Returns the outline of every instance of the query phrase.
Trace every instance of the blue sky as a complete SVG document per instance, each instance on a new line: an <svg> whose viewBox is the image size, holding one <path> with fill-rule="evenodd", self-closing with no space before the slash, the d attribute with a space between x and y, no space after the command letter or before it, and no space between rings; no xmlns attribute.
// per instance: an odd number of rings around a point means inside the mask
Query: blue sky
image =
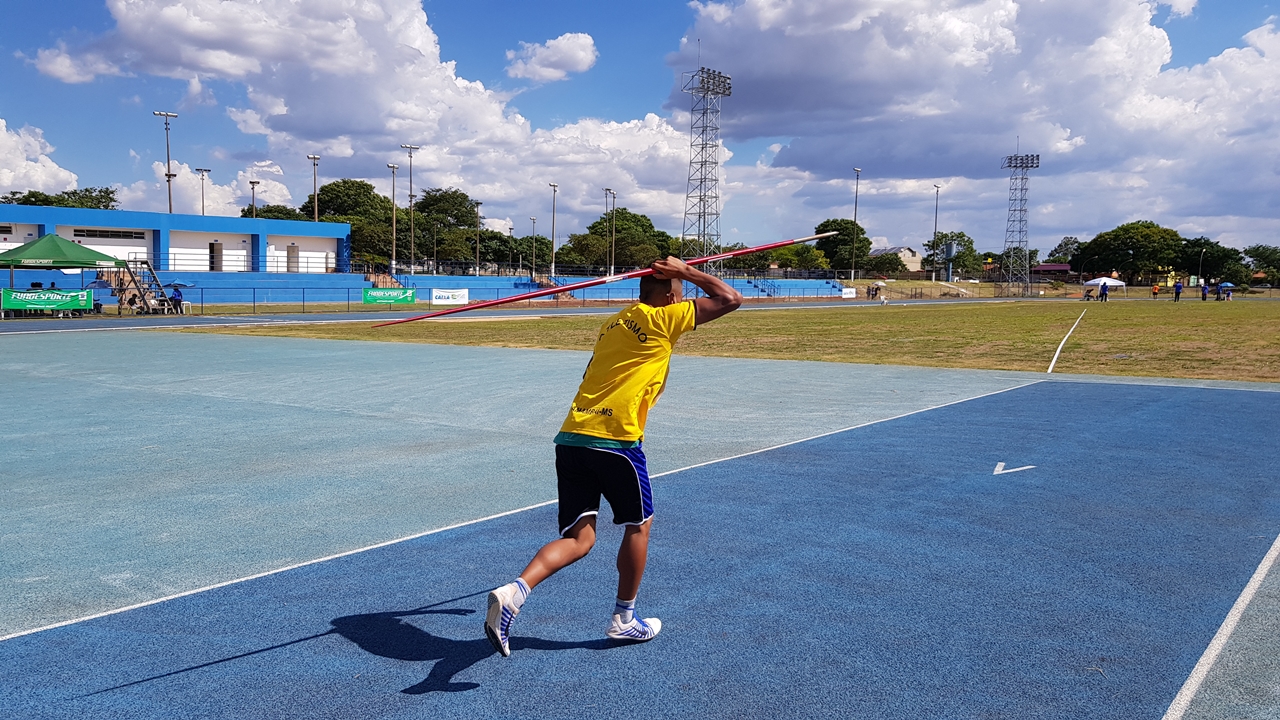
<svg viewBox="0 0 1280 720"><path fill-rule="evenodd" d="M662 228L678 233L687 159L687 99L676 91L679 71L696 67L699 37L703 63L735 76L735 96L725 101L725 237L752 243L805 232L820 220L851 212L852 166L863 166L860 220L884 244L917 244L932 227L932 183L944 184L943 228L966 230L990 250L1002 244L1004 186L998 160L1021 136L1024 149L1045 155L1045 169L1033 181L1033 243L1046 247L1065 234L1088 236L1139 216L1234 244L1275 241L1280 225L1266 197L1276 185L1273 81L1279 50L1270 49L1276 1L1176 0L1136 14L1131 0L1049 0L1012 6L1007 0L814 0L808 4L761 0L697 6L664 0L645 3L457 1L424 0L425 22L358 20L356 33L377 60L350 72L369 73L359 84L329 83L323 73L348 59L288 46L327 36L314 17L281 17L275 35L219 14L213 0L147 0L110 10L102 0L69 0L57 3L9 3L0 50L0 115L13 146L22 127L38 133L57 151L30 150L0 192L37 184L120 185L129 206L154 209L160 196L153 163L164 158L162 123L150 111L175 110L173 157L186 168L209 167L225 213L244 203L244 180L263 173L276 183L259 192L298 205L311 189L306 152L323 146L322 177L367 177L381 187L400 140L429 147L417 184L453 184L482 199L495 224L547 212L546 181L561 181L562 222L572 232L593 219L600 185L620 187L620 204L651 214ZM509 53L568 34L584 34L597 57L564 71L564 80L540 82L509 76ZM1089 58L1110 47L1122 68L1079 68L1054 54L1074 46ZM1244 159L1257 196L1205 191L1205 181L1241 182L1241 168L1226 161L1235 153ZM192 33L164 23L163 6L175 6L224 34ZM431 33L458 80L483 82L484 90L455 88L447 72L433 75ZM415 46L429 60L405 59L389 49L398 42ZM412 11L412 0L376 0L390 14ZM1172 47L1172 62L1156 65L1163 36ZM269 55L256 70L243 70L264 47ZM250 11L278 0L240 0ZM1241 107L1208 112L1229 97Z"/></svg>

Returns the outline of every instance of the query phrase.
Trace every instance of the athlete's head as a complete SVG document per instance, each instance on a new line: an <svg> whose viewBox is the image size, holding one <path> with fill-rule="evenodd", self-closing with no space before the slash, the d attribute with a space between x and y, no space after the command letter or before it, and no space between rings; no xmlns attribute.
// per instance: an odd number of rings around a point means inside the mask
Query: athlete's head
<svg viewBox="0 0 1280 720"><path fill-rule="evenodd" d="M661 307L681 302L683 298L683 285L679 280L659 277L655 275L648 275L640 279L639 301L653 307Z"/></svg>

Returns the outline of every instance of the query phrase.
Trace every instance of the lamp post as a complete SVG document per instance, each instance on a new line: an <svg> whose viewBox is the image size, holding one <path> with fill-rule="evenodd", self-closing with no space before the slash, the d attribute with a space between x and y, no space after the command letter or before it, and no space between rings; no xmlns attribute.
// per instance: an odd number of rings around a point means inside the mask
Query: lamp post
<svg viewBox="0 0 1280 720"><path fill-rule="evenodd" d="M410 144L402 144L401 148L407 150L409 162L409 195L410 201L409 205L410 215L411 262L411 274L413 271L413 260L414 254L412 249L416 244L416 238L414 224L414 219L413 200L414 196L413 179L413 153L421 147Z"/></svg>
<svg viewBox="0 0 1280 720"><path fill-rule="evenodd" d="M932 241L934 259L932 265L933 280L936 281L939 249L937 246L938 226L938 211L941 185L934 184L935 190L935 217Z"/></svg>
<svg viewBox="0 0 1280 720"><path fill-rule="evenodd" d="M616 205L617 195L616 191L610 191L613 202L610 217L611 248L610 255L610 274L614 274L614 267L616 264Z"/></svg>
<svg viewBox="0 0 1280 720"><path fill-rule="evenodd" d="M558 184L554 183L548 183L553 190L552 239L551 237L552 245L551 276L555 276L556 272L555 266L556 244L556 197L558 190Z"/></svg>
<svg viewBox="0 0 1280 720"><path fill-rule="evenodd" d="M256 220L256 187L260 184L260 180L250 180L251 190L252 218Z"/></svg>
<svg viewBox="0 0 1280 720"><path fill-rule="evenodd" d="M391 171L391 175L392 181L391 185L392 217L392 249L389 270L389 275L394 275L396 258L396 218L397 214L396 201L396 174L399 166L390 162L387 166Z"/></svg>
<svg viewBox="0 0 1280 720"><path fill-rule="evenodd" d="M603 188L605 203L605 208L606 232L608 228L608 222L610 217L609 212L609 202L612 191L610 188ZM613 275L613 250L611 246L608 255L609 275Z"/></svg>
<svg viewBox="0 0 1280 720"><path fill-rule="evenodd" d="M166 171L165 176L168 189L168 213L173 214L172 183L172 179L177 176L173 173L172 174L170 148L170 119L178 117L177 113L158 111L153 111L153 116L164 117L166 144Z"/></svg>
<svg viewBox="0 0 1280 720"><path fill-rule="evenodd" d="M409 197L409 204L411 228L411 260L410 275L415 274L416 264L416 235L414 231L414 204L416 195L410 192Z"/></svg>
<svg viewBox="0 0 1280 720"><path fill-rule="evenodd" d="M531 275L531 280L536 281L536 224L537 218L531 215L530 219L532 223L531 243L532 245L532 265L533 269Z"/></svg>
<svg viewBox="0 0 1280 720"><path fill-rule="evenodd" d="M1202 249L1200 256L1198 274L1198 281L1202 286L1204 283L1203 272L1203 258L1207 247Z"/></svg>
<svg viewBox="0 0 1280 720"><path fill-rule="evenodd" d="M205 168L196 168L196 172L200 173L201 181L201 215L205 216L205 179L207 175L212 170Z"/></svg>
<svg viewBox="0 0 1280 720"><path fill-rule="evenodd" d="M860 180L860 168L855 168L855 204L853 216L854 226L854 234L853 245L851 249L851 283L854 281L856 272L856 252L858 229L857 223L858 207L858 195Z"/></svg>
<svg viewBox="0 0 1280 720"><path fill-rule="evenodd" d="M481 213L480 208L483 202L479 201L475 201L475 207L477 215L476 238L476 261L475 274L478 278L480 274L480 243L481 221Z"/></svg>
<svg viewBox="0 0 1280 720"><path fill-rule="evenodd" d="M1096 258L1098 256L1093 256L1082 261L1081 266L1080 273L1079 277L1082 288L1082 295L1084 291L1084 282L1083 278L1084 272L1086 266L1089 261Z"/></svg>
<svg viewBox="0 0 1280 720"><path fill-rule="evenodd" d="M313 206L313 221L318 222L318 161L321 157L316 154L310 154L305 157L312 161L313 167L313 194L312 198Z"/></svg>

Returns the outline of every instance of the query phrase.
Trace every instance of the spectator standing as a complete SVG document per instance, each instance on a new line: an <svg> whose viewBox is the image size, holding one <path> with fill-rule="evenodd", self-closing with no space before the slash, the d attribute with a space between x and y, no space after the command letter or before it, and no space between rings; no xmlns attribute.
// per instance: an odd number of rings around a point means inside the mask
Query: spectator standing
<svg viewBox="0 0 1280 720"><path fill-rule="evenodd" d="M1153 300L1157 300L1159 292L1159 287L1158 283L1153 283L1151 290Z"/></svg>
<svg viewBox="0 0 1280 720"><path fill-rule="evenodd" d="M1201 277L1200 282L1202 301L1207 301L1208 293L1208 286Z"/></svg>
<svg viewBox="0 0 1280 720"><path fill-rule="evenodd" d="M175 286L172 290L170 300L175 314L181 314L182 310L183 296L180 289Z"/></svg>
<svg viewBox="0 0 1280 720"><path fill-rule="evenodd" d="M1099 302L1107 302L1109 294L1109 285L1104 282L1099 287L1099 296L1098 298Z"/></svg>
<svg viewBox="0 0 1280 720"><path fill-rule="evenodd" d="M1223 289L1220 282L1219 284L1215 285L1215 301L1223 301Z"/></svg>
<svg viewBox="0 0 1280 720"><path fill-rule="evenodd" d="M1179 280L1175 282L1173 290L1174 290L1174 301L1175 303L1180 301L1180 296L1183 290L1183 283Z"/></svg>

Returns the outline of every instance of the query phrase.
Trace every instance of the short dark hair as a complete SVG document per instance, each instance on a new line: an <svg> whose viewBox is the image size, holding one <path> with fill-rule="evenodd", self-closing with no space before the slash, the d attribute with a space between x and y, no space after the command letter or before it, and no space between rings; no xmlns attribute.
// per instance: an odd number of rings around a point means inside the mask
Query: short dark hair
<svg viewBox="0 0 1280 720"><path fill-rule="evenodd" d="M664 278L660 279L653 275L650 275L640 278L640 286L639 299L643 299L652 297L656 294L664 296L669 293L673 292L673 280L669 278Z"/></svg>

